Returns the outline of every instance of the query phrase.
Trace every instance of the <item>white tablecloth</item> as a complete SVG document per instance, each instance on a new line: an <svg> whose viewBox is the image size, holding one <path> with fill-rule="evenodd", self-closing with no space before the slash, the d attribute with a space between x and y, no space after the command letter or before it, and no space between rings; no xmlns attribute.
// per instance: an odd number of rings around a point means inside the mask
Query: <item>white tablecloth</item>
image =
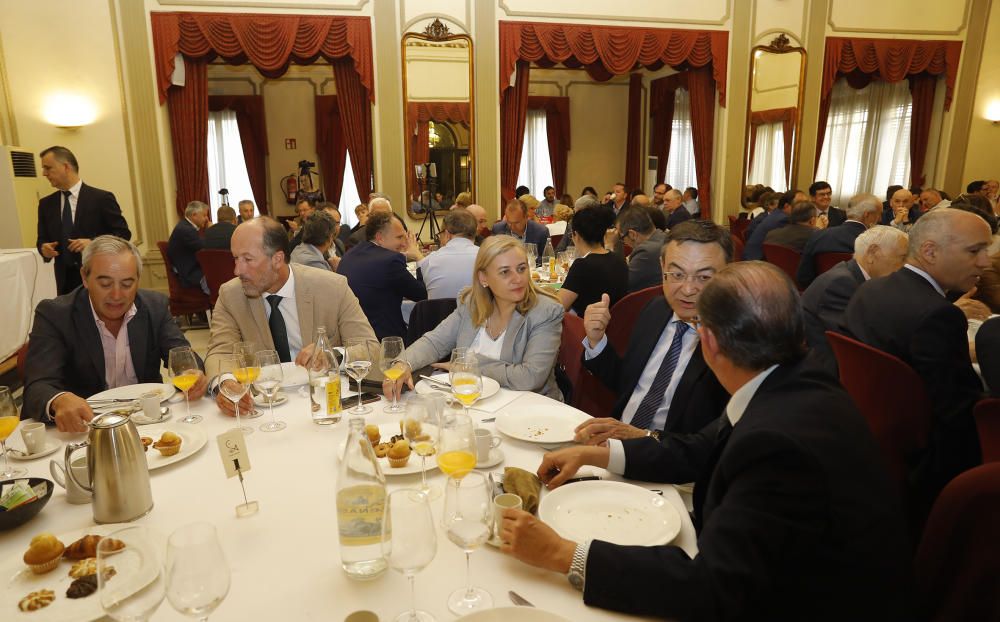
<svg viewBox="0 0 1000 622"><path fill-rule="evenodd" d="M0 315L3 319L3 330L0 330L0 361L4 360L16 353L28 338L35 308L40 300L56 297L56 286L52 265L44 263L42 258L35 249L13 249L0 251Z"/></svg>
<svg viewBox="0 0 1000 622"><path fill-rule="evenodd" d="M203 399L192 409L205 417L197 426L210 437L205 448L186 460L150 473L155 509L137 522L154 527L165 535L183 524L201 520L215 524L233 572L230 594L213 615L211 620L341 620L355 610L373 610L383 620L390 620L410 605L405 577L391 570L376 580L364 583L349 580L340 567L334 494L339 462L336 452L347 434L347 417L333 426L317 426L310 421L306 399L287 389L291 399L274 411L289 427L274 434L256 429L268 416L248 421L256 430L247 438L252 468L245 476L248 496L261 502L258 515L238 520L233 509L242 499L238 479L225 479L214 436L230 428L235 422L219 413L211 400ZM569 586L564 576L523 565L488 545L472 554L473 582L491 592L496 606L511 606L506 592L514 590L537 606L576 621L630 619L635 618L584 606L581 594ZM442 622L454 619L446 604L449 593L465 584L464 553L448 540L439 525L437 556L416 578L418 608L427 610ZM59 487L49 503L35 520L0 537L0 556L19 559L32 536L46 530L57 535L93 525L90 505L69 505ZM558 403L536 394L504 390L479 404L473 414L477 421L501 410L545 409ZM543 453L541 446L503 437L504 462L489 470L501 473L504 466L516 466L535 471ZM696 550L695 534L681 498L672 486L649 485L663 490L664 498L682 514L682 530L675 543L692 555ZM387 476L390 490L403 486L419 486L420 475ZM164 601L152 620L187 620ZM383 413L379 402L367 419L374 424L398 421L398 415ZM48 477L48 458L26 463L32 476ZM172 405L171 427L188 426L177 421L184 413L184 402ZM435 470L428 480L441 486L446 483L444 475ZM440 519L443 496L432 503L436 522ZM14 432L9 445L22 448L20 433ZM64 440L77 440L83 436L52 433ZM598 469L591 469L611 479L621 479Z"/></svg>

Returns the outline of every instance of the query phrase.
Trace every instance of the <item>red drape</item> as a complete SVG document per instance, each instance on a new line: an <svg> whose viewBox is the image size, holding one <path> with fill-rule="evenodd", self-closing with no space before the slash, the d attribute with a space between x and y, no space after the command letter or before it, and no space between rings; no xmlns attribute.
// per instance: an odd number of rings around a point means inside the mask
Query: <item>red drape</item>
<svg viewBox="0 0 1000 622"><path fill-rule="evenodd" d="M208 99L207 90L207 64L189 61L185 57L186 87L171 87L167 93L167 104L172 137L172 145L176 182L176 210L182 218L186 205L194 199L209 203L209 188L207 164Z"/></svg>
<svg viewBox="0 0 1000 622"><path fill-rule="evenodd" d="M675 93L678 88L687 88L687 72L683 72L652 81L650 99L650 112L652 128L651 151L657 158L657 167L656 180L657 184L665 182L665 177L671 143L672 129L672 123L674 115Z"/></svg>
<svg viewBox="0 0 1000 622"><path fill-rule="evenodd" d="M554 186L558 196L565 193L567 168L568 152L571 146L570 137L569 97L529 96L527 100L527 109L544 109L546 114L547 140Z"/></svg>
<svg viewBox="0 0 1000 622"><path fill-rule="evenodd" d="M641 131L642 123L642 76L638 73L630 74L628 97L628 112L626 138L626 155L625 182L627 191L631 193L633 189L641 187L642 181L642 135Z"/></svg>
<svg viewBox="0 0 1000 622"><path fill-rule="evenodd" d="M929 134L937 78L924 73L910 76L909 83L912 98L910 148L911 187L923 187L926 178L923 173Z"/></svg>
<svg viewBox="0 0 1000 622"><path fill-rule="evenodd" d="M501 95L500 113L501 129L501 195L504 202L513 199L518 174L523 143L527 111L528 84L530 73L529 62L521 60L516 63L516 77L513 87L503 91Z"/></svg>
<svg viewBox="0 0 1000 622"><path fill-rule="evenodd" d="M283 74L290 63L309 64L322 57L331 62L340 58L348 57L369 100L374 101L372 50L370 18L364 17L301 15L160 12L151 12L151 19L157 82L161 104L166 99L176 54L206 62L220 56L231 64L253 64L265 77L276 78Z"/></svg>
<svg viewBox="0 0 1000 622"><path fill-rule="evenodd" d="M266 180L267 174L265 156L269 153L267 139L263 97L258 95L234 96L208 96L208 111L233 110L236 114L243 152L254 200L260 213L264 215L268 214ZM245 197L235 198L239 200Z"/></svg>
<svg viewBox="0 0 1000 622"><path fill-rule="evenodd" d="M791 160L794 129L797 112L797 108L789 107L751 112L750 125L749 157L748 168L753 166L755 152L757 128L761 125L781 122L783 133L783 152L785 165L786 179L791 179Z"/></svg>
<svg viewBox="0 0 1000 622"><path fill-rule="evenodd" d="M449 122L464 125L467 129L470 125L470 106L468 102L430 101L408 102L407 117L407 144L410 150L411 165L419 164L428 162L430 158L429 135L429 125L431 121L439 123ZM410 182L410 189L418 189L415 171L412 166L407 172Z"/></svg>
<svg viewBox="0 0 1000 622"><path fill-rule="evenodd" d="M500 89L502 93L509 89L517 61L526 60L544 67L560 64L569 67L583 67L594 80L603 81L633 71L637 65L656 71L666 65L674 67L699 67L710 66L719 94L719 104L725 106L728 35L726 31L707 31L570 24L501 21L499 25L500 71Z"/></svg>
<svg viewBox="0 0 1000 622"><path fill-rule="evenodd" d="M319 95L314 97L316 145L324 194L328 201L338 205L341 197L344 172L346 164L347 147L344 139L337 95Z"/></svg>
<svg viewBox="0 0 1000 622"><path fill-rule="evenodd" d="M711 169L713 160L715 103L713 78L708 68L688 70L688 86L690 100L693 146L698 187L698 201L701 206L701 218L709 218L711 213Z"/></svg>
<svg viewBox="0 0 1000 622"><path fill-rule="evenodd" d="M371 116L371 105L366 95L364 86L350 59L342 58L332 62L344 137L350 157L359 196L366 198L373 188L373 138Z"/></svg>

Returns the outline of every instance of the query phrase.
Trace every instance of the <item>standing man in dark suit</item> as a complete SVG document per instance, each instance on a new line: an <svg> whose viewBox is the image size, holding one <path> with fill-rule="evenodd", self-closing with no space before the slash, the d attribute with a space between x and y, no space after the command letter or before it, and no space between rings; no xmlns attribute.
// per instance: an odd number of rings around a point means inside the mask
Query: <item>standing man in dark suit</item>
<svg viewBox="0 0 1000 622"><path fill-rule="evenodd" d="M824 181L817 181L809 186L809 193L812 201L816 204L819 211L818 222L819 228L835 227L841 225L847 218L845 211L835 206L831 206L832 200L832 188L828 182Z"/></svg>
<svg viewBox="0 0 1000 622"><path fill-rule="evenodd" d="M872 434L848 395L833 379L804 362L802 311L794 284L774 266L760 262L741 262L724 268L705 288L698 301L699 331L704 359L731 396L723 415L696 435L671 434L664 445L645 438L609 442L607 447L573 447L546 454L537 472L551 489L563 483L583 465L601 466L630 479L661 482L696 481L693 505L699 553L692 559L677 546L620 546L598 540L568 541L532 515L518 510L505 510L500 535L503 551L530 564L565 574L587 604L632 614L682 620L766 620L770 621L907 620L910 559L900 504Z"/></svg>
<svg viewBox="0 0 1000 622"><path fill-rule="evenodd" d="M549 236L547 227L528 218L528 208L521 199L514 199L507 204L505 211L504 219L494 225L492 229L493 235L511 235L526 244L534 244L537 250L536 255L539 260L542 256Z"/></svg>
<svg viewBox="0 0 1000 622"><path fill-rule="evenodd" d="M66 294L81 284L80 272L82 252L94 237L105 234L115 235L126 240L131 239L131 233L114 196L111 192L88 186L81 181L77 159L69 149L59 146L53 146L40 153L43 174L57 191L41 199L38 208L38 231L36 247L47 263L55 258L55 275L58 294Z"/></svg>
<svg viewBox="0 0 1000 622"><path fill-rule="evenodd" d="M166 295L138 288L142 264L138 251L130 242L107 234L93 239L82 253L82 288L40 303L36 309L26 361L23 416L54 423L60 431L83 432L94 414L85 401L87 397L104 390L137 383L162 382L159 365L167 363L171 348L190 345L170 315ZM188 396L195 401L204 395L207 384L203 373L190 391Z"/></svg>
<svg viewBox="0 0 1000 622"><path fill-rule="evenodd" d="M346 278L379 340L389 336L406 336L406 326L400 309L403 298L416 302L427 298L427 291L424 285L407 271L405 254L412 251L421 257L413 235L404 230L400 219L391 212L373 212L369 217L365 229L368 240L359 244L343 257L336 271Z"/></svg>
<svg viewBox="0 0 1000 622"><path fill-rule="evenodd" d="M175 225L168 242L168 254L178 278L185 287L194 287L201 288L207 295L209 291L200 265L196 256L196 252L204 247L203 232L209 221L209 206L201 201L190 201L186 207L185 212L185 218Z"/></svg>
<svg viewBox="0 0 1000 622"><path fill-rule="evenodd" d="M216 215L218 222L208 227L204 233L204 248L211 249L230 250L231 246L231 237L237 225L236 223L237 217L234 209L228 206L221 206L217 211Z"/></svg>
<svg viewBox="0 0 1000 622"><path fill-rule="evenodd" d="M886 276L900 269L906 261L908 237L904 232L889 226L875 225L856 238L853 259L838 264L815 279L802 295L807 342L819 362L834 375L838 375L838 366L825 334L826 330L845 334L846 309L857 288L867 280Z"/></svg>
<svg viewBox="0 0 1000 622"><path fill-rule="evenodd" d="M616 224L619 238L633 249L628 259L629 278L628 293L663 284L663 277L660 259L662 247L666 241L666 233L654 227L650 214L652 209L638 206L630 206L619 214Z"/></svg>
<svg viewBox="0 0 1000 622"><path fill-rule="evenodd" d="M949 208L940 208L923 215L910 230L907 262L903 269L884 278L868 281L860 287L847 307L846 320L849 333L862 342L899 358L912 367L923 380L931 405L931 431L927 450L912 475L917 494L928 507L936 494L955 475L981 462L979 442L971 410L983 391L982 383L971 364L966 318L961 309L947 300L948 293L966 292L976 285L979 276L991 265L987 250L992 240L990 226L976 214Z"/></svg>
<svg viewBox="0 0 1000 622"><path fill-rule="evenodd" d="M817 276L816 256L823 252L854 253L854 240L868 228L878 223L881 217L882 204L875 195L863 193L853 196L848 204L847 219L840 226L823 228L813 234L804 247L796 276L796 280L801 288L806 288Z"/></svg>
<svg viewBox="0 0 1000 622"><path fill-rule="evenodd" d="M620 396L608 418L593 418L577 429L576 441L591 444L601 443L610 438L621 439L660 435L665 432L693 433L720 416L729 396L704 362L698 332L690 326L697 316L696 304L705 284L732 259L732 244L727 232L713 223L701 220L682 223L672 230L662 250L660 266L663 297L652 300L638 317L623 359L607 341L606 328L611 319L608 298L588 306L584 315L584 365Z"/></svg>

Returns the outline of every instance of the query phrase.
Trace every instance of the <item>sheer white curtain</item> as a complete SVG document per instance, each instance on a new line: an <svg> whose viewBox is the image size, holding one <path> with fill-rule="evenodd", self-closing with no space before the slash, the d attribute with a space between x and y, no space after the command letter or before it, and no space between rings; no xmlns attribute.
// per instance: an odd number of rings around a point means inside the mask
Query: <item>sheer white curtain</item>
<svg viewBox="0 0 1000 622"><path fill-rule="evenodd" d="M757 126L756 137L753 162L748 175L748 184L761 184L780 191L788 188L785 169L783 123L779 122L764 124Z"/></svg>
<svg viewBox="0 0 1000 622"><path fill-rule="evenodd" d="M543 189L548 186L554 185L553 182L548 144L546 114L545 110L532 110L528 109L527 115L524 140L518 177L517 186L524 186L528 187L532 195L540 200L543 196Z"/></svg>
<svg viewBox="0 0 1000 622"><path fill-rule="evenodd" d="M230 206L237 210L239 200L254 199L248 176L235 112L230 110L209 113L208 134L208 160L209 196L213 223L218 221L216 214L222 202L218 191L224 187L229 191L228 200Z"/></svg>
<svg viewBox="0 0 1000 622"><path fill-rule="evenodd" d="M354 177L350 156L348 153L345 159L344 176L340 200L338 208L341 216L341 223L342 227L352 227L359 222L354 210L361 202Z"/></svg>
<svg viewBox="0 0 1000 622"><path fill-rule="evenodd" d="M909 146L912 100L907 81L892 83L874 81L862 90L852 89L842 77L835 84L832 91L828 121L816 179L829 181L833 190L833 204L844 206L851 197L860 192L869 192L881 196L889 185L897 184L908 186L910 173Z"/></svg>
<svg viewBox="0 0 1000 622"><path fill-rule="evenodd" d="M665 175L665 180L660 180L682 190L688 187L697 187L690 109L690 98L687 90L678 88L675 92L674 115L671 128L671 139Z"/></svg>

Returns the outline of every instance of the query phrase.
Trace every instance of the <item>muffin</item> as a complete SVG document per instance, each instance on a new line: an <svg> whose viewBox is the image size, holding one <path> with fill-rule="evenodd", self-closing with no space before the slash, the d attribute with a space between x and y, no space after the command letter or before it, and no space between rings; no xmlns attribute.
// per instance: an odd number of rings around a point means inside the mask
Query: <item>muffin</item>
<svg viewBox="0 0 1000 622"><path fill-rule="evenodd" d="M379 444L381 438L379 429L377 425L371 424L365 425L365 431L372 446L374 447Z"/></svg>
<svg viewBox="0 0 1000 622"><path fill-rule="evenodd" d="M412 419L406 419L405 422L401 419L401 426L404 436L411 438L416 438L422 435L422 425L420 421Z"/></svg>
<svg viewBox="0 0 1000 622"><path fill-rule="evenodd" d="M48 572L57 567L65 549L65 545L50 533L43 533L34 537L31 541L28 549L23 556L24 563L28 565L32 572L40 575Z"/></svg>
<svg viewBox="0 0 1000 622"><path fill-rule="evenodd" d="M157 442L153 443L153 448L158 450L164 457L176 455L179 451L182 443L182 439L174 433L169 431L165 431Z"/></svg>
<svg viewBox="0 0 1000 622"><path fill-rule="evenodd" d="M388 452L387 456L391 467L394 468L400 468L406 465L409 459L411 451L409 443L404 440L400 441L397 441Z"/></svg>

